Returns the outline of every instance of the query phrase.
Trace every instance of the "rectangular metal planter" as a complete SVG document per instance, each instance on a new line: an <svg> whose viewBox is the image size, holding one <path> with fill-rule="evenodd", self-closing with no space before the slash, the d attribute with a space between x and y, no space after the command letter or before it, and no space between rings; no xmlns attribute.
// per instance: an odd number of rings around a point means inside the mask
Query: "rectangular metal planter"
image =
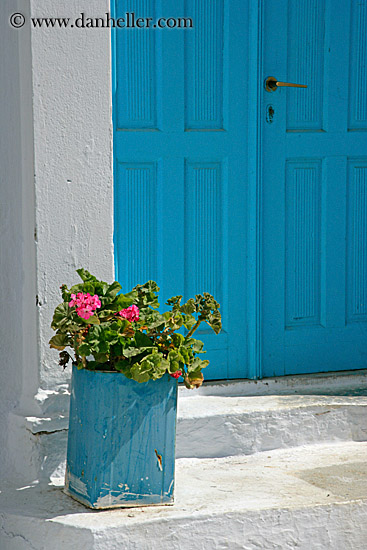
<svg viewBox="0 0 367 550"><path fill-rule="evenodd" d="M151 505L173 504L176 417L177 405L177 381L167 374L159 380L142 383L127 379L122 373L100 372L90 371L73 367L72 375L67 460L65 480L65 492L78 501L91 508L99 509Z"/></svg>

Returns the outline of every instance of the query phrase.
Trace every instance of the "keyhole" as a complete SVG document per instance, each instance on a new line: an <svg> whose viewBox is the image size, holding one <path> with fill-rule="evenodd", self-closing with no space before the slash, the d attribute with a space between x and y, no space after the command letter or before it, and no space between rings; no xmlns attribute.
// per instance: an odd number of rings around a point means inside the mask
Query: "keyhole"
<svg viewBox="0 0 367 550"><path fill-rule="evenodd" d="M273 105L268 105L266 109L266 120L269 124L273 123L274 113L275 113Z"/></svg>

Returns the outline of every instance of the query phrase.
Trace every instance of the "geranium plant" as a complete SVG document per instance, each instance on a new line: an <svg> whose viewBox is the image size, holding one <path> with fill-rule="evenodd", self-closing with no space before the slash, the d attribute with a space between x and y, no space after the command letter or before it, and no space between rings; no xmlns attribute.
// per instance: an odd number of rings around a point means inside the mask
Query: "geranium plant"
<svg viewBox="0 0 367 550"><path fill-rule="evenodd" d="M158 310L158 285L153 281L149 281L143 285L137 285L130 293L121 294L121 285L116 281L110 284L99 280L84 269L77 269L82 282L68 289L66 285L60 286L63 302L56 307L51 326L57 332L50 340L50 347L60 351L60 365L65 368L70 361L80 369L98 370L120 372L128 378L141 382L161 378L167 371L172 377L179 378L182 374L186 388L200 387L203 381L202 369L208 365L209 361L201 359L199 355L205 353L202 342L191 337L202 322L206 322L217 335L221 329L221 317L218 302L208 293L198 295L181 304L182 296L175 296L165 303L171 308L162 314Z"/></svg>

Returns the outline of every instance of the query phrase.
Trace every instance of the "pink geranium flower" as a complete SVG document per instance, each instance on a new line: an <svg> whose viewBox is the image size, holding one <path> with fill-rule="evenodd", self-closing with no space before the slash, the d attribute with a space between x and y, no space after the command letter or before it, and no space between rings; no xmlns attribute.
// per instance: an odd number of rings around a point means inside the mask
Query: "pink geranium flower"
<svg viewBox="0 0 367 550"><path fill-rule="evenodd" d="M76 307L76 312L78 316L87 320L93 315L96 309L101 307L101 303L98 295L91 296L89 293L84 293L80 292L76 295L71 293L71 299L69 303L69 307Z"/></svg>
<svg viewBox="0 0 367 550"><path fill-rule="evenodd" d="M132 305L127 308L122 310L117 313L120 317L124 318L131 322L133 322L139 320L139 315L140 313L138 307L134 305Z"/></svg>

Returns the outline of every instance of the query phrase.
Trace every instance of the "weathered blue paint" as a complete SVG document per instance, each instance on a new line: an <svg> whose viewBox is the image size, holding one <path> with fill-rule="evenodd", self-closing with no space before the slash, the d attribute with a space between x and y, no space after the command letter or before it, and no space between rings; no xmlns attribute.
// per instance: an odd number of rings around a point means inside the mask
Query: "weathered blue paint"
<svg viewBox="0 0 367 550"><path fill-rule="evenodd" d="M161 379L140 384L119 373L95 372L84 370L77 370L74 366L72 376L65 492L90 508L104 508L173 503L174 485L175 437L177 392L177 381L167 374Z"/></svg>
<svg viewBox="0 0 367 550"><path fill-rule="evenodd" d="M240 378L251 376L249 364L247 314L247 259L248 187L247 146L248 112L247 106L249 9L247 0L167 0L163 3L152 0L112 0L112 10L116 18L130 12L154 18L184 15L193 19L193 29L113 29L113 77L115 221L115 243L116 275L126 292L136 284L155 279L161 288L162 304L171 296L182 294L187 298L206 291L212 293L222 306L223 330L218 337L204 327L195 334L204 341L211 362L205 374L206 379Z"/></svg>
<svg viewBox="0 0 367 550"><path fill-rule="evenodd" d="M279 80L308 84L308 89L280 88L272 93L262 91L263 179L262 211L263 226L262 320L263 332L263 376L367 368L367 78L366 67L367 43L366 38L367 0L309 0L302 2L279 0L264 3L264 58L263 77L274 76ZM272 125L266 122L266 107L271 102L274 112Z"/></svg>

